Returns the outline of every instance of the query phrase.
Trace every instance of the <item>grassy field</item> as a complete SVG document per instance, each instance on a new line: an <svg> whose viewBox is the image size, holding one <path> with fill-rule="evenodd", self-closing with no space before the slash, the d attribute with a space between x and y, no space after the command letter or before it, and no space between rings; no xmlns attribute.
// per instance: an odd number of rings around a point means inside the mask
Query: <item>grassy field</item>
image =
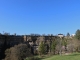
<svg viewBox="0 0 80 60"><path fill-rule="evenodd" d="M58 55L52 56L48 58L42 59L43 60L80 60L80 53L72 53L74 54L66 55L61 55L63 56Z"/></svg>

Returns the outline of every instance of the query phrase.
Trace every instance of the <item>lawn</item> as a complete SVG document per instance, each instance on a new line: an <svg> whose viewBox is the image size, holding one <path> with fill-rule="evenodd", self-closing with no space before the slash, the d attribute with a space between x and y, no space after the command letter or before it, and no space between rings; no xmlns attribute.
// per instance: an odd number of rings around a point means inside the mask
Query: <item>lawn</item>
<svg viewBox="0 0 80 60"><path fill-rule="evenodd" d="M58 55L52 56L48 58L42 59L43 60L80 60L80 53L72 53L74 54L66 55L61 55L63 56Z"/></svg>

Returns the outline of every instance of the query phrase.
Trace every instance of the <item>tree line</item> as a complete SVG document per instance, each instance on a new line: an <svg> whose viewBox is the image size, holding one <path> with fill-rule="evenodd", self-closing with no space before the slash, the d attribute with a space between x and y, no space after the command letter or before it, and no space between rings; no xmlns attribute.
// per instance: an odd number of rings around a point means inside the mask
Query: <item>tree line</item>
<svg viewBox="0 0 80 60"><path fill-rule="evenodd" d="M35 49L34 53L35 51L35 54L42 56L46 54L49 55L53 55L57 54L62 55L63 54L76 52L80 52L80 29L79 29L75 32L75 36L71 37L69 33L67 33L67 35L61 38L60 37L54 38L56 37L52 37L51 40L50 40L47 42L41 38L39 38L40 40L39 45L37 51ZM6 49L5 54L6 55L5 60L24 60L29 57L33 57L34 56L31 52L31 47L28 46L28 44L18 44L20 45L15 45L15 46L8 49ZM44 39L44 34L43 37ZM32 36L34 36L33 34Z"/></svg>

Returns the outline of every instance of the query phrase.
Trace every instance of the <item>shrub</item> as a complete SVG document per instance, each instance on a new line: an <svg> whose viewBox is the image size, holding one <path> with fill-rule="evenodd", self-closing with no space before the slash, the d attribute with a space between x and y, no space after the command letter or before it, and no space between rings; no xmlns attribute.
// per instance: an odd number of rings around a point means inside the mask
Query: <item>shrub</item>
<svg viewBox="0 0 80 60"><path fill-rule="evenodd" d="M32 56L31 53L31 52L27 45L25 44L21 44L17 45L11 48L6 50L5 53L6 57L5 60L21 60L27 57Z"/></svg>

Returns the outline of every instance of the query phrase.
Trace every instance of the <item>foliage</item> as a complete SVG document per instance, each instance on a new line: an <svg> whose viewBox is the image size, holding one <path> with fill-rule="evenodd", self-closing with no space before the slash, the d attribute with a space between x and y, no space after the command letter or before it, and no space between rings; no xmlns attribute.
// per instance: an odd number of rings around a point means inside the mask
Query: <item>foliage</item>
<svg viewBox="0 0 80 60"><path fill-rule="evenodd" d="M65 38L62 39L62 44L63 46L67 46L67 39Z"/></svg>
<svg viewBox="0 0 80 60"><path fill-rule="evenodd" d="M67 48L68 52L79 52L80 50L80 40L74 40L76 39L72 40L68 40L68 42L67 47L69 48Z"/></svg>
<svg viewBox="0 0 80 60"><path fill-rule="evenodd" d="M17 45L11 48L6 50L5 53L6 57L5 60L21 60L27 57L31 56L30 50L26 44L21 44Z"/></svg>
<svg viewBox="0 0 80 60"><path fill-rule="evenodd" d="M56 40L53 40L51 46L51 51L54 52L54 55L55 53L57 42Z"/></svg>
<svg viewBox="0 0 80 60"><path fill-rule="evenodd" d="M71 36L70 35L70 33L67 33L67 37Z"/></svg>
<svg viewBox="0 0 80 60"><path fill-rule="evenodd" d="M45 45L43 41L41 41L38 51L39 51L40 55L45 54L46 50L45 49Z"/></svg>
<svg viewBox="0 0 80 60"><path fill-rule="evenodd" d="M75 36L79 41L80 39L80 32L79 28L76 32Z"/></svg>

